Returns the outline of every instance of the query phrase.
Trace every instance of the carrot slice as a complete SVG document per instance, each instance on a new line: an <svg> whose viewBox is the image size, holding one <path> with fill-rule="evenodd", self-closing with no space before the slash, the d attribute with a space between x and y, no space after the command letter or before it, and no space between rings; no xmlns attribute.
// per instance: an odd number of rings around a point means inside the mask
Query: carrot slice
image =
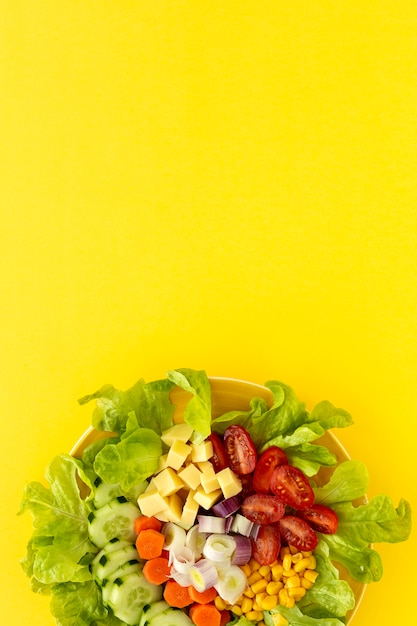
<svg viewBox="0 0 417 626"><path fill-rule="evenodd" d="M134 530L137 536L142 530L151 528L157 531L161 531L162 523L158 519L154 517L150 517L143 515L135 519L134 524Z"/></svg>
<svg viewBox="0 0 417 626"><path fill-rule="evenodd" d="M163 546L165 541L165 536L161 533L153 529L145 529L140 532L136 540L136 547L141 559L148 560L161 556Z"/></svg>
<svg viewBox="0 0 417 626"><path fill-rule="evenodd" d="M212 604L202 604L196 603L191 606L189 613L190 618L196 626L220 626L221 622L221 614L219 610Z"/></svg>
<svg viewBox="0 0 417 626"><path fill-rule="evenodd" d="M188 587L183 587L173 579L169 579L165 586L163 595L166 602L172 607L179 608L183 608L190 605L192 601L189 594Z"/></svg>
<svg viewBox="0 0 417 626"><path fill-rule="evenodd" d="M148 582L156 585L160 585L164 583L169 579L170 573L170 568L168 564L168 559L161 557L157 557L147 561L144 566L142 571L144 575Z"/></svg>
<svg viewBox="0 0 417 626"><path fill-rule="evenodd" d="M214 587L211 587L202 592L197 591L192 585L189 588L190 597L193 601L200 604L206 604L214 601L218 594Z"/></svg>

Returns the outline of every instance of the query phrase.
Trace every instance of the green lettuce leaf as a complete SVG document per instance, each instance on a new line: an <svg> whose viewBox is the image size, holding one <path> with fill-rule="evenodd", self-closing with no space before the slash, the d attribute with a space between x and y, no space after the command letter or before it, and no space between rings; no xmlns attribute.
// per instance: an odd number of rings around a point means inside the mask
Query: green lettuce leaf
<svg viewBox="0 0 417 626"><path fill-rule="evenodd" d="M112 622L106 620L108 613L102 602L101 591L94 581L82 583L67 583L54 586L51 601L51 612L57 622L58 626L90 626L97 620L105 620L101 623L111 626Z"/></svg>
<svg viewBox="0 0 417 626"><path fill-rule="evenodd" d="M168 380L192 395L191 399L187 404L184 413L184 421L194 428L193 442L200 443L207 438L211 431L211 389L209 381L205 371L198 371L185 368L176 370L172 370L167 373Z"/></svg>
<svg viewBox="0 0 417 626"><path fill-rule="evenodd" d="M106 385L93 394L87 395L80 399L79 403L83 405L96 399L96 405L92 418L92 424L97 430L120 433L125 430L129 414L135 413L140 426L153 429L156 433L160 434L172 425L172 417L175 407L170 403L169 394L174 385L168 380L154 381L146 384L142 379L135 383L132 387L125 391L118 390L113 385Z"/></svg>
<svg viewBox="0 0 417 626"><path fill-rule="evenodd" d="M299 468L309 477L314 476L322 466L329 467L335 465L337 461L336 456L325 447L317 444L303 443L286 449L286 453L289 463Z"/></svg>
<svg viewBox="0 0 417 626"><path fill-rule="evenodd" d="M365 464L357 460L347 460L336 467L328 483L321 487L317 487L313 488L316 503L322 503L330 506L335 503L355 500L364 496L367 492L369 481L369 474Z"/></svg>
<svg viewBox="0 0 417 626"><path fill-rule="evenodd" d="M288 621L290 626L345 626L345 622L337 618L330 618L322 617L316 618L305 614L295 605L294 607L288 608L280 606L269 612L264 612L264 619L266 626L274 626L273 617L274 614L278 613L284 616Z"/></svg>

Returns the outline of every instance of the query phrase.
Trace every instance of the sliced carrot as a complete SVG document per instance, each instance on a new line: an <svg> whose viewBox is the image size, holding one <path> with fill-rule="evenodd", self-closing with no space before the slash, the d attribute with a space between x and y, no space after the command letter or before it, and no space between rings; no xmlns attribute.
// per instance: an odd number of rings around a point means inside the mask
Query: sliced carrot
<svg viewBox="0 0 417 626"><path fill-rule="evenodd" d="M218 594L214 587L211 587L202 592L197 591L192 585L189 588L190 596L194 602L202 604L206 604L214 601Z"/></svg>
<svg viewBox="0 0 417 626"><path fill-rule="evenodd" d="M161 556L162 551L165 540L165 536L161 533L153 529L145 529L140 532L136 540L136 545L140 558L145 560L149 560Z"/></svg>
<svg viewBox="0 0 417 626"><path fill-rule="evenodd" d="M156 585L160 585L167 582L169 578L170 574L170 568L168 564L168 559L161 557L157 557L146 561L142 571L144 575L148 582Z"/></svg>
<svg viewBox="0 0 417 626"><path fill-rule="evenodd" d="M220 626L225 626L231 621L231 617L230 612L226 610L222 610L221 612L220 610L221 615L221 619Z"/></svg>
<svg viewBox="0 0 417 626"><path fill-rule="evenodd" d="M173 579L169 579L165 586L163 595L165 600L171 607L182 608L189 606L192 602L189 594L188 587L183 587Z"/></svg>
<svg viewBox="0 0 417 626"><path fill-rule="evenodd" d="M196 603L191 606L189 613L190 618L196 626L220 626L221 622L221 614L219 610L212 604L202 604Z"/></svg>
<svg viewBox="0 0 417 626"><path fill-rule="evenodd" d="M151 528L152 529L159 531L161 530L162 524L158 519L154 517L150 517L142 515L135 519L134 524L134 530L137 536L142 530Z"/></svg>

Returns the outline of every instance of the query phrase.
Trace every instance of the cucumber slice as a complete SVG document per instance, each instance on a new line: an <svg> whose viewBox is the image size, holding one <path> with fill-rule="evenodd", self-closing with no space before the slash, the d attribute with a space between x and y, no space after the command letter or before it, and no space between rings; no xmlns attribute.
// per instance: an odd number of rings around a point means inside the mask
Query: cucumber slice
<svg viewBox="0 0 417 626"><path fill-rule="evenodd" d="M129 544L129 545L113 552L103 554L93 565L92 572L94 577L99 583L110 576L110 575L124 564L133 560L137 562L140 560L135 546Z"/></svg>
<svg viewBox="0 0 417 626"><path fill-rule="evenodd" d="M114 615L131 626L137 625L139 623L143 608L146 604L150 604L161 600L162 596L162 587L149 583L141 572L135 572L115 579L112 584L108 605L112 608Z"/></svg>
<svg viewBox="0 0 417 626"><path fill-rule="evenodd" d="M89 524L88 529L90 540L97 546L103 548L111 539L116 538L134 543L136 536L134 529L134 520L140 515L139 508L135 505L127 500L123 495L112 500L100 508L90 513L88 517Z"/></svg>
<svg viewBox="0 0 417 626"><path fill-rule="evenodd" d="M152 604L148 604L143 607L142 614L140 619L139 626L148 626L151 619L157 615L164 612L170 608L168 604L163 600Z"/></svg>
<svg viewBox="0 0 417 626"><path fill-rule="evenodd" d="M110 484L102 481L101 478L97 478L94 483L95 489L93 501L94 506L98 509L107 504L111 501L120 496L124 495L121 488L119 483L114 484Z"/></svg>
<svg viewBox="0 0 417 626"><path fill-rule="evenodd" d="M106 578L101 581L101 587L103 603L107 605L109 600L114 580L135 572L141 572L142 568L142 564L141 564L136 561L128 561L121 566Z"/></svg>
<svg viewBox="0 0 417 626"><path fill-rule="evenodd" d="M148 622L148 626L194 626L192 620L180 609L170 607L165 611L157 615Z"/></svg>

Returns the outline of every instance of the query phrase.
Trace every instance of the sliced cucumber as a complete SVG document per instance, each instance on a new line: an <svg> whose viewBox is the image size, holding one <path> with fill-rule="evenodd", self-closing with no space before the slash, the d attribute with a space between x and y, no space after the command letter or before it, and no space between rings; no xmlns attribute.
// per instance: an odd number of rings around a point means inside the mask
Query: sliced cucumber
<svg viewBox="0 0 417 626"><path fill-rule="evenodd" d="M147 626L194 626L192 620L180 609L170 607L165 611L157 615L153 618L149 620Z"/></svg>
<svg viewBox="0 0 417 626"><path fill-rule="evenodd" d="M88 530L91 541L97 546L103 548L111 539L116 538L134 543L136 536L134 529L134 520L140 515L139 508L135 505L127 500L123 495L112 500L100 508L90 513L88 517L89 525Z"/></svg>
<svg viewBox="0 0 417 626"><path fill-rule="evenodd" d="M102 580L100 584L101 586L103 603L107 605L109 600L114 580L135 572L141 572L142 568L142 564L136 561L128 561L121 566L110 575L106 578Z"/></svg>
<svg viewBox="0 0 417 626"><path fill-rule="evenodd" d="M119 483L111 484L103 482L101 478L97 478L94 482L95 489L94 494L93 503L96 508L100 508L108 503L118 497L124 495L121 488Z"/></svg>
<svg viewBox="0 0 417 626"><path fill-rule="evenodd" d="M139 623L143 608L146 604L150 604L161 600L162 596L162 587L149 583L141 572L135 572L115 579L112 583L108 604L112 608L114 615L129 625L133 626Z"/></svg>
<svg viewBox="0 0 417 626"><path fill-rule="evenodd" d="M140 619L139 626L148 626L151 619L156 616L162 613L170 608L168 604L163 600L150 604L148 604L143 607L142 614Z"/></svg>
<svg viewBox="0 0 417 626"><path fill-rule="evenodd" d="M93 563L92 574L99 583L110 576L110 575L124 564L133 560L138 562L139 558L137 550L135 546L128 544L129 545L113 552L103 554L98 560Z"/></svg>

